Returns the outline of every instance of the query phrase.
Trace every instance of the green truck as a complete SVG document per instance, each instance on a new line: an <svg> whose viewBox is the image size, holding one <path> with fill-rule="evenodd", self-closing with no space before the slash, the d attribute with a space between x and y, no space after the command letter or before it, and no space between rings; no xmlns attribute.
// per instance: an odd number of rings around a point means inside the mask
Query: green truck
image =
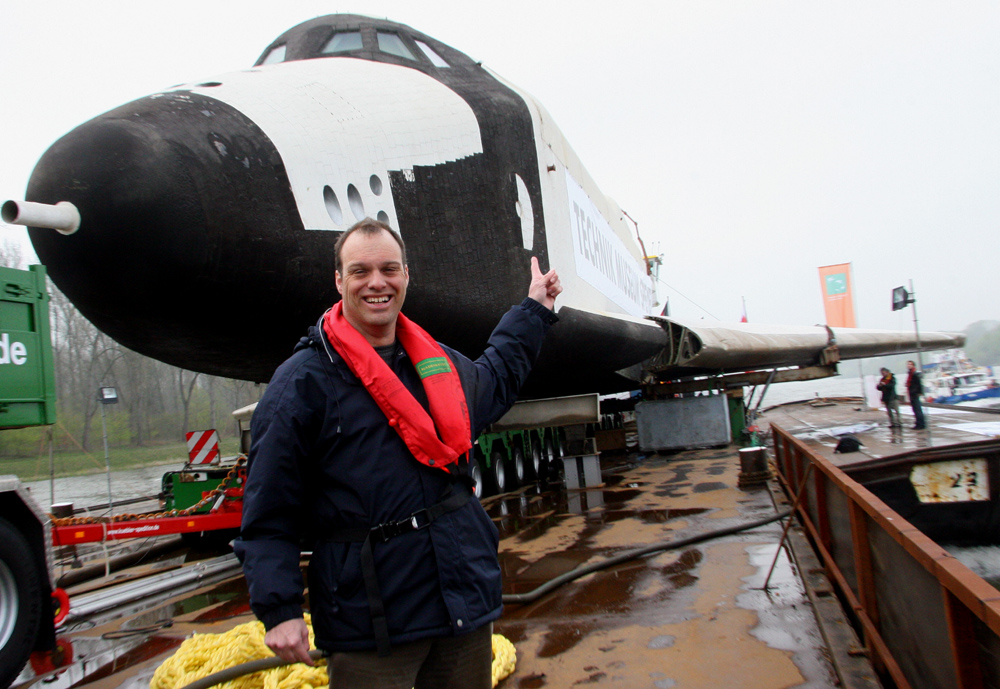
<svg viewBox="0 0 1000 689"><path fill-rule="evenodd" d="M15 476L0 475L0 687L7 687L17 676L33 650L47 650L55 647L54 609L52 594L55 589L48 519ZM26 271L0 267L0 430L54 424L56 420L54 373L45 268L37 265Z"/></svg>

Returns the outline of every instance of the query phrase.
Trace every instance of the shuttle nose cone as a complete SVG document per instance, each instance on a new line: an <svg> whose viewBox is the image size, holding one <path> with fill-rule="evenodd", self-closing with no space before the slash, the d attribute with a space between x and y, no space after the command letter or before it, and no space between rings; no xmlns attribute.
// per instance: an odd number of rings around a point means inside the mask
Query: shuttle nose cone
<svg viewBox="0 0 1000 689"><path fill-rule="evenodd" d="M29 182L26 200L45 203L71 201L81 212L80 230L68 237L46 229L28 230L36 251L55 282L90 321L122 344L175 365L208 373L266 381L304 330L336 295L331 260L328 274L317 276L315 270L301 265L303 257L318 254L313 238L302 237L301 225L281 161L267 137L239 112L207 97L174 92L138 100L85 123L54 144L41 158ZM257 347L240 347L254 313L278 314L268 326L255 332ZM303 292L316 297L307 303L298 298ZM320 277L322 287L306 284Z"/></svg>
<svg viewBox="0 0 1000 689"><path fill-rule="evenodd" d="M133 303L145 297L148 287L167 276L180 277L197 258L198 247L190 245L192 231L205 226L205 216L197 201L197 188L186 168L181 151L164 135L140 121L106 115L80 126L55 143L40 159L29 182L27 200L49 203L69 200L80 210L81 226L74 236L61 236L48 230L30 229L33 246L61 289L70 297L91 304L90 297L110 291ZM130 264L142 263L144 279L136 284ZM104 309L94 308L95 317Z"/></svg>

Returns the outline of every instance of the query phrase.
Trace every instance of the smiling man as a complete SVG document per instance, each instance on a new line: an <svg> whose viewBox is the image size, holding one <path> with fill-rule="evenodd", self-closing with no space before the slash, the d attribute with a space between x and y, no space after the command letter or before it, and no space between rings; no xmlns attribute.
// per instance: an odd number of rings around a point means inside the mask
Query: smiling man
<svg viewBox="0 0 1000 689"><path fill-rule="evenodd" d="M276 372L254 414L241 536L235 548L243 563L254 612L267 628L265 643L285 661L311 663L299 561L303 541L312 551L308 572L309 603L317 648L329 651L330 687L485 689L491 686L491 631L502 610L497 530L473 495L467 466L474 437L509 409L533 364L549 326L557 320L552 310L562 288L554 269L544 274L533 257L527 298L503 317L476 362L439 343L401 313L409 280L404 243L389 226L367 218L344 233L337 243L336 285L342 297L300 341L295 353Z"/></svg>
<svg viewBox="0 0 1000 689"><path fill-rule="evenodd" d="M336 285L343 298L343 314L347 321L375 347L390 345L395 341L395 324L406 294L409 278L403 243L395 232L376 223L358 225L355 229L344 234L337 244L337 258Z"/></svg>

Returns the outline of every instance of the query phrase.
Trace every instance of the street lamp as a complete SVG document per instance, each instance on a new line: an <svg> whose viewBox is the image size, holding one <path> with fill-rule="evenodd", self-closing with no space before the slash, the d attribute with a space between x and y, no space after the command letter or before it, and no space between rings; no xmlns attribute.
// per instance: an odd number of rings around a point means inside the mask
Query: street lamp
<svg viewBox="0 0 1000 689"><path fill-rule="evenodd" d="M902 309L911 304L913 305L913 319L916 339L919 367L918 371L923 372L922 352L921 348L917 315L915 294L913 288L913 283L911 279L909 282L909 290L902 286L893 289L892 296L892 310L897 311Z"/></svg>
<svg viewBox="0 0 1000 689"><path fill-rule="evenodd" d="M101 405L104 452L105 456L107 471L108 501L108 513L109 517L113 517L113 505L111 483L111 472L106 425L106 406L112 404L118 403L118 394L116 388L112 387L103 386L98 389L98 395L97 399Z"/></svg>

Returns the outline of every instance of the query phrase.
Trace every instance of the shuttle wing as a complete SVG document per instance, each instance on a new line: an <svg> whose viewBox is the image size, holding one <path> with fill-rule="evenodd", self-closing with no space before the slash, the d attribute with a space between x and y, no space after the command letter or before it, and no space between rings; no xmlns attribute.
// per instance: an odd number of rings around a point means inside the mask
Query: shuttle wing
<svg viewBox="0 0 1000 689"><path fill-rule="evenodd" d="M823 352L835 346L840 359L852 359L938 349L962 347L966 338L961 333L921 332L919 346L914 333L878 330L737 323L707 323L660 317L650 317L668 333L669 344L654 366L659 370L674 368L720 371L731 371L782 366L804 366L822 363Z"/></svg>
<svg viewBox="0 0 1000 689"><path fill-rule="evenodd" d="M964 346L965 336L959 333L928 332L920 334L919 348L914 333L880 330L694 321L654 316L641 319L614 314L564 307L559 310L560 324L551 330L536 368L546 387L574 395L581 372L609 371L607 378L600 381L599 389L603 392L622 391L635 388L637 382L669 381L692 376L830 364L843 360Z"/></svg>

